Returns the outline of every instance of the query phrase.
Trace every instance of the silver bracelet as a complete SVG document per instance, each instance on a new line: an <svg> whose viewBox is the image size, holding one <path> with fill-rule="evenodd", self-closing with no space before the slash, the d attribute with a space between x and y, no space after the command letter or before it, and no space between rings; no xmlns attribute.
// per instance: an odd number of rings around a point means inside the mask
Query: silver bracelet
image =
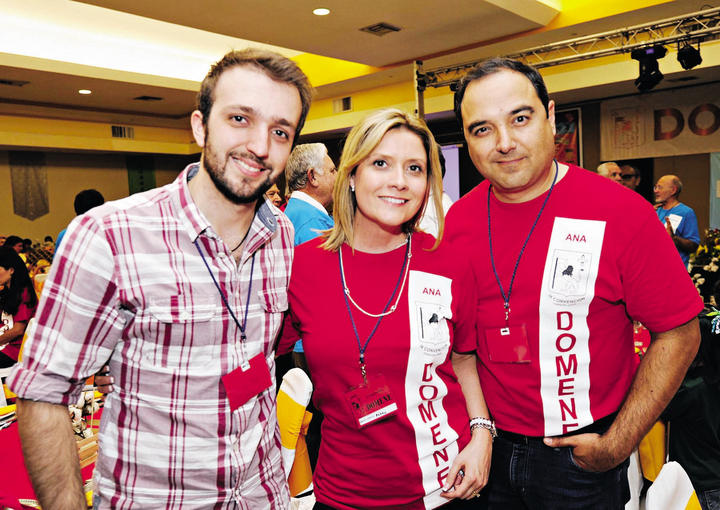
<svg viewBox="0 0 720 510"><path fill-rule="evenodd" d="M491 433L491 437L493 438L497 437L497 432L494 421L488 418L479 417L475 417L469 420L471 434L475 429L480 428L487 429Z"/></svg>

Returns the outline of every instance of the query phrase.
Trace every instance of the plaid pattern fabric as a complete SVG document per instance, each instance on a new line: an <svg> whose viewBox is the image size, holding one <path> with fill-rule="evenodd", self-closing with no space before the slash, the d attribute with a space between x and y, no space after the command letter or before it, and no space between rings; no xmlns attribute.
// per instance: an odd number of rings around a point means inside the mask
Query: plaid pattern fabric
<svg viewBox="0 0 720 510"><path fill-rule="evenodd" d="M37 325L26 344L23 360L9 378L10 385L21 398L66 404L76 401L85 379L109 361L116 391L107 397L100 430L100 452L95 475L102 508L199 508L287 509L289 494L283 470L275 407L275 389L273 385L232 412L220 377L236 369L244 359L263 353L270 373L274 374L273 346L287 305L287 288L292 260L293 229L286 217L265 201L258 207L239 266L192 200L186 183L197 173L197 164L189 166L172 184L99 207L73 221L53 264L37 314ZM253 280L246 326L247 340L243 350L239 329L228 312L195 245L196 240L238 320L244 320L249 280Z"/></svg>

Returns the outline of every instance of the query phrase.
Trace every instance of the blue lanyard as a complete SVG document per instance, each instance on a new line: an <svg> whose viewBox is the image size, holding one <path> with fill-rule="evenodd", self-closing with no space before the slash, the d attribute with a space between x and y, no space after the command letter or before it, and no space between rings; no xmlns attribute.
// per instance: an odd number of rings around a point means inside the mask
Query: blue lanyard
<svg viewBox="0 0 720 510"><path fill-rule="evenodd" d="M243 323L241 324L229 305L226 295L221 289L200 248L197 242L197 238L193 242L205 265L217 289L226 308L241 332L241 339L244 343L247 338L245 331L247 325L248 311L249 309L254 269L255 253L253 253L251 261L251 271L247 294Z"/></svg>
<svg viewBox="0 0 720 510"><path fill-rule="evenodd" d="M556 171L550 188L534 222L522 246L514 267L509 286L507 295L506 295L497 271L494 259L492 244L491 225L490 202L491 186L488 187L487 200L488 232L489 249L492 268L502 296L504 301L505 319L507 324L509 320L510 308L510 298L518 266L525 249L536 226L549 200L558 176L558 162L554 160Z"/></svg>
<svg viewBox="0 0 720 510"><path fill-rule="evenodd" d="M359 362L364 382L367 384L367 380L364 354L371 339L378 328L380 323L384 316L382 315L378 318L364 345L362 345L347 295L343 290L347 287L341 261L342 253L342 245L338 250L341 281L343 292L342 292L351 322L359 350ZM399 288L404 275L406 266L409 260L409 252L412 239L408 239L403 264L395 287L382 312L383 315L387 311Z"/></svg>

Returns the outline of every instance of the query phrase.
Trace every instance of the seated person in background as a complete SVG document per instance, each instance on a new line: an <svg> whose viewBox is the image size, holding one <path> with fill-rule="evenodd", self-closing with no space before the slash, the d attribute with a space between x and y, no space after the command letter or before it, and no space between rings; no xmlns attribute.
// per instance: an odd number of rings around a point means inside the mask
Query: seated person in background
<svg viewBox="0 0 720 510"><path fill-rule="evenodd" d="M689 263L689 255L697 250L700 241L696 216L694 210L679 201L679 196L682 190L682 183L676 175L665 175L659 178L654 188L658 217L671 237L685 265Z"/></svg>
<svg viewBox="0 0 720 510"><path fill-rule="evenodd" d="M684 468L691 480L703 510L712 510L720 508L720 314L715 308L704 310L700 317L701 344L696 358L690 368L677 393L661 416L670 422L669 433L669 458L678 462ZM714 287L716 302L720 299L720 282Z"/></svg>
<svg viewBox="0 0 720 510"><path fill-rule="evenodd" d="M16 253L20 254L23 249L23 239L18 236L10 235L5 240L2 246L6 246L12 248Z"/></svg>
<svg viewBox="0 0 720 510"><path fill-rule="evenodd" d="M42 246L44 250L49 251L52 253L54 250L55 244L52 237L52 236L47 235L49 236L45 236Z"/></svg>
<svg viewBox="0 0 720 510"><path fill-rule="evenodd" d="M34 316L37 305L37 298L25 264L15 250L4 245L0 250L0 309L1 318L0 331L0 368L4 368L14 365L17 361L26 327L29 320Z"/></svg>
<svg viewBox="0 0 720 510"><path fill-rule="evenodd" d="M74 208L77 216L85 213L91 209L100 205L104 204L105 200L102 194L98 191L94 189L88 189L80 192L75 196L74 203ZM59 247L67 229L63 229L58 235L55 245L55 251L56 253Z"/></svg>
<svg viewBox="0 0 720 510"><path fill-rule="evenodd" d="M622 171L620 167L614 162L608 162L600 164L597 168L597 173L602 176L610 179L618 183L622 183Z"/></svg>

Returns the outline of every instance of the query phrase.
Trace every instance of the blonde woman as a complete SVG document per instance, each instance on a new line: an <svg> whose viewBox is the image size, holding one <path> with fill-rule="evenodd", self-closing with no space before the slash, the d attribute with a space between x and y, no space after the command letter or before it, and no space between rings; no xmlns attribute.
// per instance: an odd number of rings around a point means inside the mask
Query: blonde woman
<svg viewBox="0 0 720 510"><path fill-rule="evenodd" d="M315 387L314 404L324 413L319 456L313 479L318 509L383 508L463 508L487 482L493 427L488 414L476 370L475 294L473 276L466 262L440 241L443 229L441 174L436 143L424 122L399 110L382 110L368 116L350 132L343 152L334 190L334 228L321 237L297 247L289 291L290 316L278 351L288 350L296 338L302 337L309 371ZM438 240L416 228L426 206L438 211L439 231ZM430 189L435 200L428 204Z"/></svg>

